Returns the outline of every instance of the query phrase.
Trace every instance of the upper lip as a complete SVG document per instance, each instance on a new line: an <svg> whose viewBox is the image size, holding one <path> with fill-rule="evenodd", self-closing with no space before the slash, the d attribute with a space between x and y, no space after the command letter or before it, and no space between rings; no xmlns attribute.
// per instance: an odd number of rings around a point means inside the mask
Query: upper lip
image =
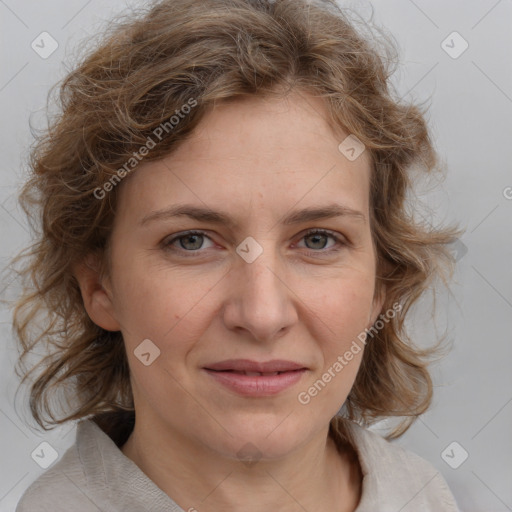
<svg viewBox="0 0 512 512"><path fill-rule="evenodd" d="M203 368L207 369L219 371L227 370L253 372L268 373L273 372L294 371L292 370L307 369L304 365L291 361L283 360L273 360L264 362L260 362L244 359L233 359L211 364Z"/></svg>

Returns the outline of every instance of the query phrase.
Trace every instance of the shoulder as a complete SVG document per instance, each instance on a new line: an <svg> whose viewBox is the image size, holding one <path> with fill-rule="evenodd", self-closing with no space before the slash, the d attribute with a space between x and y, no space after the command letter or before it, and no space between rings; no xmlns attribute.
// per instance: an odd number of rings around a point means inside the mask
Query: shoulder
<svg viewBox="0 0 512 512"><path fill-rule="evenodd" d="M25 491L17 505L16 512L58 511L60 506L64 510L97 511L97 507L90 503L85 493L81 490L85 485L84 476L78 461L77 449L76 444L67 450L60 460L38 477ZM81 506L78 510L77 505Z"/></svg>
<svg viewBox="0 0 512 512"><path fill-rule="evenodd" d="M347 422L347 431L350 441L357 452L363 475L363 492L360 504L355 512L362 512L378 510L382 512L397 510L404 512L417 510L437 512L458 512L457 504L443 476L431 463L414 453L355 423Z"/></svg>
<svg viewBox="0 0 512 512"><path fill-rule="evenodd" d="M73 445L67 450L57 462L43 473L27 488L18 502L15 512L55 512L72 510L79 512L97 512L102 509L97 497L91 494L91 482L84 471L83 457L79 448L79 444L76 440Z"/></svg>

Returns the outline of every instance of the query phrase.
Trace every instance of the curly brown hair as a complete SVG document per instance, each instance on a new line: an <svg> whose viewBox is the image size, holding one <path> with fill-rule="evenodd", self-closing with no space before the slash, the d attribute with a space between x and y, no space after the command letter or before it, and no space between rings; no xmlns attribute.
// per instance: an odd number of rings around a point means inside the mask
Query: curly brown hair
<svg viewBox="0 0 512 512"><path fill-rule="evenodd" d="M86 54L60 84L59 113L31 148L30 173L19 199L34 228L35 242L14 259L24 290L15 303L13 317L14 333L22 348L16 371L23 381L38 368L44 368L30 387L30 410L38 423L45 431L44 413L53 425L90 416L108 432L133 423L134 411L129 368L121 332L109 332L94 324L87 315L73 267L91 253L101 254L104 273L109 271L108 243L116 208L118 188L104 185L120 176L120 169L162 124L193 97L198 103L143 159L152 162L170 154L194 129L214 104L249 96L278 96L292 90L308 91L326 101L332 127L339 127L363 141L371 157L371 228L377 256L377 287L386 286L385 311L398 303L401 310L380 329L365 351L358 375L345 405L344 417L367 424L392 415L405 418L387 438L398 437L431 405L432 385L427 366L440 344L420 351L408 336L403 323L409 309L438 275L445 279L453 274L453 258L447 246L460 235L455 227L436 227L417 221L408 208L407 198L414 184L413 169L420 169L418 176L441 171L421 105L403 104L388 83L397 62L395 45L383 31L359 33L355 21L332 0L160 0L141 12L112 23L99 44ZM48 399L64 388L71 395L66 408L57 418ZM29 353L40 345L49 348L47 355L29 370L18 370ZM330 427L339 429L339 419L335 416Z"/></svg>

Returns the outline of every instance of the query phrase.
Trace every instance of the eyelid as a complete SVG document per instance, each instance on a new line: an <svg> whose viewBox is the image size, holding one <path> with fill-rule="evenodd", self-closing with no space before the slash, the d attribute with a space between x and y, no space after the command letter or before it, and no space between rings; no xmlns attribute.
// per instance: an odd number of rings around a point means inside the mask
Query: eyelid
<svg viewBox="0 0 512 512"><path fill-rule="evenodd" d="M343 235L337 232L328 229L322 228L310 228L300 236L300 240L308 236L316 234L322 235L330 237L334 239L336 243L335 247L332 247L328 249L324 249L314 250L306 248L307 252L306 255L313 255L317 256L328 255L338 252L344 248L352 245L348 239Z"/></svg>
<svg viewBox="0 0 512 512"><path fill-rule="evenodd" d="M203 236L207 238L213 242L212 238L208 234L206 231L200 230L186 230L188 231L179 232L168 237L164 238L161 244L164 250L168 250L170 251L174 250L178 252L193 253L200 253L202 250L192 251L187 251L183 249L171 247L173 243L187 236L199 235Z"/></svg>
<svg viewBox="0 0 512 512"><path fill-rule="evenodd" d="M315 250L305 248L308 252L306 253L310 255L312 254L317 255L328 254L339 251L342 248L351 245L350 241L343 235L331 230L323 228L308 228L305 232L301 233L299 241L308 236L316 234L324 235L333 238L338 246L338 248L323 249ZM186 230L188 231L179 232L171 236L171 238L167 237L161 242L164 250L173 251L181 253L185 253L189 256L193 257L192 254L200 254L205 251L202 248L194 251L186 251L185 249L172 247L173 243L186 236L201 235L213 242L212 238L208 234L208 232L201 230Z"/></svg>

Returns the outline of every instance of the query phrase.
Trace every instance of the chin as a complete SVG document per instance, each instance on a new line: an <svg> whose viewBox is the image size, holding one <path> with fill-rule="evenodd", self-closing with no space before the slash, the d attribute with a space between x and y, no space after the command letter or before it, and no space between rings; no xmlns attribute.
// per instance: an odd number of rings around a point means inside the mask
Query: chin
<svg viewBox="0 0 512 512"><path fill-rule="evenodd" d="M227 434L221 439L209 439L210 447L225 457L241 460L270 460L284 457L311 439L314 434L311 428L305 422L301 423L287 420L283 421L286 414L276 420L273 416L272 421L267 418L259 420L255 418L245 418L241 421L230 421L228 429L232 436Z"/></svg>

